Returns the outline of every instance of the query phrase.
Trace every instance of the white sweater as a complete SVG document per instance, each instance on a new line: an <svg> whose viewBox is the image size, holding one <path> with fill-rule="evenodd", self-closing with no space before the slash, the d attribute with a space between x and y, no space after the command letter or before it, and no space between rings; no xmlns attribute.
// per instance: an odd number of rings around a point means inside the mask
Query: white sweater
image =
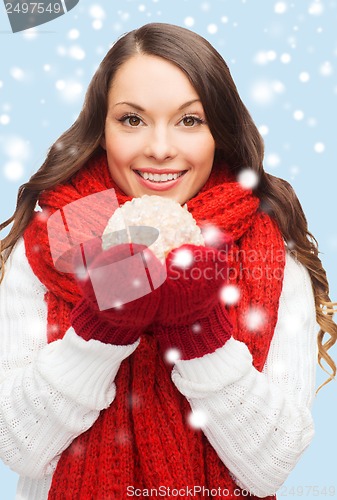
<svg viewBox="0 0 337 500"><path fill-rule="evenodd" d="M315 392L315 371L317 355L316 339L317 329L312 288L308 272L302 265L287 253L284 279L279 308L278 321L264 370L262 374L253 367L251 356L245 344L231 338L221 349L197 359L177 361L172 371L172 378L179 391L187 398L194 412L200 412L204 420L203 431L222 460L229 469L239 486L260 497L273 494L279 489L313 437L313 425L310 408ZM7 262L4 280L0 287L0 455L4 462L21 476L18 484L17 499L43 500L47 498L52 476L60 455L77 436L93 425L101 410L109 406L115 397L114 379L122 361L137 348L138 341L130 346L106 345L95 340L85 341L70 328L63 339L49 344L46 338L47 310L44 300L45 288L33 273L25 255L24 242L20 239Z"/></svg>

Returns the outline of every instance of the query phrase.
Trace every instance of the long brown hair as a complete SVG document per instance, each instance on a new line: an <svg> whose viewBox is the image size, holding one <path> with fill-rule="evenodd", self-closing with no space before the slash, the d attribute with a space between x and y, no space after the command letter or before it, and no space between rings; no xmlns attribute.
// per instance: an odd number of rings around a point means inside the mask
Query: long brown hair
<svg viewBox="0 0 337 500"><path fill-rule="evenodd" d="M317 241L308 230L307 222L300 203L291 186L285 181L264 172L263 167L264 143L248 111L241 100L227 65L221 56L206 39L184 28L162 23L150 23L125 35L114 44L101 63L88 88L82 110L74 124L52 145L42 166L28 181L19 188L16 209L12 217L0 225L0 230L13 222L11 230L1 243L5 261L18 239L22 235L32 216L40 193L66 181L81 168L86 161L98 151L104 131L107 108L108 92L117 71L126 60L137 54L146 54L160 57L174 64L185 73L201 99L209 127L216 144L215 160L224 159L232 172L236 174L242 169L249 167L256 171L260 180L255 192L261 201L261 207L276 219L284 239L295 253L298 260L307 267L311 277L315 298L317 321L320 327L318 335L318 362L324 370L323 361L331 368L327 382L336 376L336 365L327 352L337 340L337 327L332 318L336 304L330 301L327 277L319 258ZM328 340L324 341L325 334L329 335Z"/></svg>

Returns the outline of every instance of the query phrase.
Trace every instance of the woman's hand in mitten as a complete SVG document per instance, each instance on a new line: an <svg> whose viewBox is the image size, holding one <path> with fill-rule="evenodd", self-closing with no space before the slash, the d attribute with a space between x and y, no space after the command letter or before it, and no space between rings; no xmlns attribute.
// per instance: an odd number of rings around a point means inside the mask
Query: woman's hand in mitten
<svg viewBox="0 0 337 500"><path fill-rule="evenodd" d="M140 245L122 244L102 251L101 240L97 239L85 244L75 259L75 275L83 296L81 300L76 304L71 314L71 322L77 334L86 340L95 339L105 343L120 345L130 344L136 341L144 329L152 322L158 308L160 297L160 288L153 289L152 283L159 283L163 281L164 267L148 248Z"/></svg>
<svg viewBox="0 0 337 500"><path fill-rule="evenodd" d="M211 352L224 345L231 335L232 327L226 308L221 302L219 296L220 290L227 280L227 266L226 252L208 247L189 245L185 245L170 252L166 259L167 277L161 288L161 302L155 318L155 324L154 332L158 337L161 348L165 351L172 348L178 349L181 359L189 359L199 357Z"/></svg>

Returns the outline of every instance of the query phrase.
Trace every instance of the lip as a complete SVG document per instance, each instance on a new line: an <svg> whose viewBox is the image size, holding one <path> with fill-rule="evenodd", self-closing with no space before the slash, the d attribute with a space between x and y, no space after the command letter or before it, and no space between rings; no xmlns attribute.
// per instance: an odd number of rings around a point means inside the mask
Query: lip
<svg viewBox="0 0 337 500"><path fill-rule="evenodd" d="M137 178L139 183L144 187L151 190L158 191L165 191L170 189L178 185L184 177L188 170L182 171L166 170L142 169L133 170ZM148 180L146 180L137 173L137 171L142 172L166 174L173 173L171 174L184 172L184 174L174 180L162 182L155 182Z"/></svg>
<svg viewBox="0 0 337 500"><path fill-rule="evenodd" d="M142 169L135 169L132 171L145 173L146 172L156 174L174 174L178 173L186 172L186 170L182 170L166 169L158 169L148 168L144 169L144 168Z"/></svg>

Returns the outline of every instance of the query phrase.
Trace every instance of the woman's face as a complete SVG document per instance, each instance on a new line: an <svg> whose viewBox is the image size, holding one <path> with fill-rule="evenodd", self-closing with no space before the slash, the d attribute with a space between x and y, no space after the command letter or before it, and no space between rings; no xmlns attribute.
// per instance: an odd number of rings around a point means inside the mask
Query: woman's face
<svg viewBox="0 0 337 500"><path fill-rule="evenodd" d="M116 74L108 95L108 107L104 137L101 144L106 149L109 168L112 178L124 193L133 197L139 197L145 194L169 197L183 204L197 193L207 181L212 168L215 150L215 142L205 121L205 113L198 95L186 76L179 68L159 57L144 55L136 55L121 66Z"/></svg>

